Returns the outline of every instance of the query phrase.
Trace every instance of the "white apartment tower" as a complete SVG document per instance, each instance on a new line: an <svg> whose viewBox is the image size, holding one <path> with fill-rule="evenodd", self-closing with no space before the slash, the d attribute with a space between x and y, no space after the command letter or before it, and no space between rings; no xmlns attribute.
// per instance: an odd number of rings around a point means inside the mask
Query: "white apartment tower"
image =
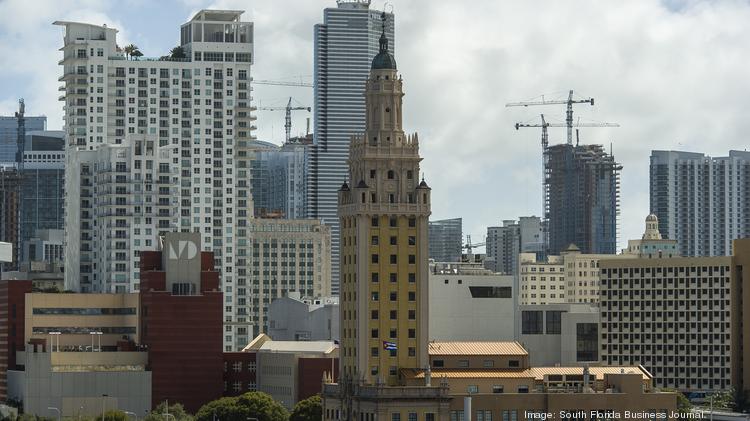
<svg viewBox="0 0 750 421"><path fill-rule="evenodd" d="M225 298L226 350L235 349L234 334L253 322L242 316L232 289L246 284L245 271L250 248L247 226L253 217L248 142L253 139L254 121L250 82L253 57L253 23L241 21L242 10L202 10L181 27L181 46L184 54L157 58L128 58L117 44L117 29L77 22L54 22L65 28L61 76L67 141L65 224L65 288L86 292L118 292L137 291L139 287L139 251L156 249L157 235L173 231L201 233L203 249L213 251L221 272Z"/></svg>
<svg viewBox="0 0 750 421"><path fill-rule="evenodd" d="M650 166L650 205L652 213L658 218L660 234L666 239L677 240L679 254L686 256L716 256L732 254L732 240L750 236L750 152L733 150L725 157L711 157L700 153L654 150L651 155Z"/></svg>

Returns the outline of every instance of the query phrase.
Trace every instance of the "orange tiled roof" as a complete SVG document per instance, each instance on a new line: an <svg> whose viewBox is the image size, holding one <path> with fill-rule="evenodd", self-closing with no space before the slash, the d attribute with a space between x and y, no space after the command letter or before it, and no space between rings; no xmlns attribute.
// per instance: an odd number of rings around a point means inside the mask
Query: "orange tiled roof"
<svg viewBox="0 0 750 421"><path fill-rule="evenodd" d="M528 353L519 342L509 341L502 342L500 341L452 341L448 342L438 341L429 342L429 355L528 355Z"/></svg>
<svg viewBox="0 0 750 421"><path fill-rule="evenodd" d="M451 378L533 378L538 381L543 381L545 375L570 375L583 374L583 367L537 367L518 370L508 369L431 369L433 381L442 377ZM648 372L637 366L619 366L617 367L589 367L590 375L594 376L596 380L603 380L605 374L630 373L641 374L644 380L653 378ZM424 370L420 369L404 369L402 371L407 378L424 378Z"/></svg>

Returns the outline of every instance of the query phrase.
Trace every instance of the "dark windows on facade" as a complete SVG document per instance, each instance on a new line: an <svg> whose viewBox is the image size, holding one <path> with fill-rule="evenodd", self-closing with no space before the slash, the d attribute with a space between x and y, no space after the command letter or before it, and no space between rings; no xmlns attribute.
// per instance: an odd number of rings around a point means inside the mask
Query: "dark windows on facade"
<svg viewBox="0 0 750 421"><path fill-rule="evenodd" d="M543 311L522 311L522 334L543 334Z"/></svg>
<svg viewBox="0 0 750 421"><path fill-rule="evenodd" d="M546 311L546 334L561 334L561 315L564 311Z"/></svg>
<svg viewBox="0 0 750 421"><path fill-rule="evenodd" d="M594 361L598 360L598 325L595 323L578 323L576 326L576 361Z"/></svg>
<svg viewBox="0 0 750 421"><path fill-rule="evenodd" d="M470 286L469 288L472 298L512 298L512 287L503 287L481 286Z"/></svg>

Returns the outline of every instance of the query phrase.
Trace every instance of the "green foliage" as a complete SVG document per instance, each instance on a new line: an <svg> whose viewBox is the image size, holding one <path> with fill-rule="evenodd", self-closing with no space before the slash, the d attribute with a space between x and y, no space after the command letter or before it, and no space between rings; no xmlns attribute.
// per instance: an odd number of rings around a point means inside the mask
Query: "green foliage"
<svg viewBox="0 0 750 421"><path fill-rule="evenodd" d="M705 398L704 406L709 407L711 406L715 409L720 409L732 411L736 408L735 397L735 393L733 387L724 391L719 391L714 393L710 395Z"/></svg>
<svg viewBox="0 0 750 421"><path fill-rule="evenodd" d="M131 56L134 57L137 61L138 57L144 56L143 55L143 54L140 50L136 50L132 52Z"/></svg>
<svg viewBox="0 0 750 421"><path fill-rule="evenodd" d="M322 420L322 400L320 395L315 395L298 402L295 406L290 416L290 421L318 421Z"/></svg>
<svg viewBox="0 0 750 421"><path fill-rule="evenodd" d="M236 397L226 397L215 400L204 405L197 413L195 417L195 421L235 421L247 421L254 418L258 421L287 421L289 417L289 413L282 405L275 401L270 395L260 392L250 392Z"/></svg>
<svg viewBox="0 0 750 421"><path fill-rule="evenodd" d="M190 414L186 412L182 404L178 403L169 405L168 412L171 416L166 418L164 414L166 412L167 406L167 402L162 402L153 409L147 416L143 418L143 421L194 421L194 417ZM171 419L173 415L175 419ZM169 417L169 420L165 419Z"/></svg>
<svg viewBox="0 0 750 421"><path fill-rule="evenodd" d="M49 417L37 416L30 414L22 414L15 420L20 421L57 421L57 418Z"/></svg>
<svg viewBox="0 0 750 421"><path fill-rule="evenodd" d="M102 418L102 415L98 415L95 419L95 421L130 421L127 414L122 411L116 410L111 410L104 413L104 418Z"/></svg>
<svg viewBox="0 0 750 421"><path fill-rule="evenodd" d="M677 394L677 411L681 413L690 413L693 406L687 398L683 393L675 389L667 388L662 388L661 391L666 392L671 392Z"/></svg>
<svg viewBox="0 0 750 421"><path fill-rule="evenodd" d="M186 58L186 55L184 49L180 46L176 46L170 50L170 57L173 58Z"/></svg>

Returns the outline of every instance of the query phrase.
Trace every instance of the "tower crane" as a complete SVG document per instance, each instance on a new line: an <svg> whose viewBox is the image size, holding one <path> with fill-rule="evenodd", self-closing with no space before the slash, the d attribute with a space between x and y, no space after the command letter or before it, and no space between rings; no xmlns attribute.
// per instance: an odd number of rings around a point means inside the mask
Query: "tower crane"
<svg viewBox="0 0 750 421"><path fill-rule="evenodd" d="M285 138L286 142L289 142L291 137L291 111L296 110L305 110L309 112L311 111L311 107L304 107L302 106L292 107L292 97L289 97L289 101L285 107L259 107L256 109L261 110L272 111L285 110Z"/></svg>
<svg viewBox="0 0 750 421"><path fill-rule="evenodd" d="M471 235L467 235L466 244L462 245L462 249L466 249L467 253L467 258L469 263L473 263L473 257L472 250L475 248L486 246L486 242L476 243L472 243L471 240Z"/></svg>
<svg viewBox="0 0 750 421"><path fill-rule="evenodd" d="M566 117L567 137L567 144L572 145L573 112L572 104L585 103L590 103L593 107L594 103L594 98L588 98L577 100L573 100L573 90L569 90L569 95L567 100L545 100L544 98L540 101L517 102L507 103L506 107L524 106L524 107L536 105L567 105Z"/></svg>

